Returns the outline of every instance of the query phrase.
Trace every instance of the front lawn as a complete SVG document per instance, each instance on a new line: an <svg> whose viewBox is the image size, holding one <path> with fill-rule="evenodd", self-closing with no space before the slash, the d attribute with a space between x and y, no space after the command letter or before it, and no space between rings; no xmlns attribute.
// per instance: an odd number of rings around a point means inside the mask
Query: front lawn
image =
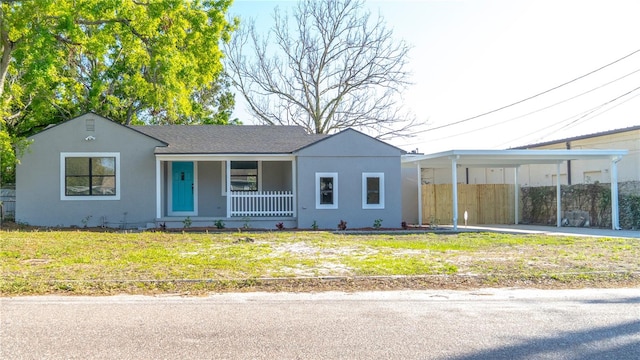
<svg viewBox="0 0 640 360"><path fill-rule="evenodd" d="M432 233L359 235L337 234L326 232L256 232L176 233L150 232L128 233L77 231L0 231L0 295L63 293L76 294L149 293L179 293L198 294L213 291L251 291L255 290L288 291L392 289L407 288L461 288L491 286L578 287L639 286L640 280L640 241L631 239L569 237L483 233L437 234Z"/></svg>

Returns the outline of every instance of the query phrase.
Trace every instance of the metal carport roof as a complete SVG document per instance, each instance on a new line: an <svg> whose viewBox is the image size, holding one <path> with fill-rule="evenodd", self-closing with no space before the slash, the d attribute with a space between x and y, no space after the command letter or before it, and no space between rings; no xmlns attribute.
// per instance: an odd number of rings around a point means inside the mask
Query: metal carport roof
<svg viewBox="0 0 640 360"><path fill-rule="evenodd" d="M585 160L597 158L617 158L628 154L628 150L596 150L452 150L430 154L407 154L402 157L402 164L414 164L419 161L421 167L426 168L447 168L451 166L451 160L456 159L457 164L466 167L500 167L511 168L529 164L554 164L568 160Z"/></svg>
<svg viewBox="0 0 640 360"><path fill-rule="evenodd" d="M560 176L560 164L566 160L611 159L611 166L612 228L619 229L618 191L617 170L617 162L629 151L620 149L606 150L601 149L587 150L582 149L576 150L525 150L516 149L512 150L452 150L430 154L407 154L402 157L402 167L414 166L420 168L451 168L453 189L453 227L457 230L457 167L494 167L515 168L516 181L514 186L518 186L517 175L518 166L533 164L557 164L558 180ZM561 227L561 186L559 181L557 187L557 226ZM516 191L515 219L518 223L518 191ZM421 186L420 171L418 171L418 198L421 199ZM419 199L418 204L419 221L422 222L422 205Z"/></svg>

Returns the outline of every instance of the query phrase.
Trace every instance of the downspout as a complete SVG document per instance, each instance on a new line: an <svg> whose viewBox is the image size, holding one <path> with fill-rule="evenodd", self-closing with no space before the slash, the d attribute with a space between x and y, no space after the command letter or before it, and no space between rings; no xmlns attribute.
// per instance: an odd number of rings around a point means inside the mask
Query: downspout
<svg viewBox="0 0 640 360"><path fill-rule="evenodd" d="M567 160L567 175L568 185L572 185L571 165L571 160ZM571 149L571 144L568 140L566 143L566 149L569 150Z"/></svg>

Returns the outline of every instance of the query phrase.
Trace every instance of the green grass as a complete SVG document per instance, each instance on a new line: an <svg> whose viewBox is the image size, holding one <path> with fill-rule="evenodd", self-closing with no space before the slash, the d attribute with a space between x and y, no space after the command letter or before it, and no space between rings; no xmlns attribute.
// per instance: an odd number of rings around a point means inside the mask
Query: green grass
<svg viewBox="0 0 640 360"><path fill-rule="evenodd" d="M154 232L128 233L77 231L0 231L0 295L59 293L86 294L124 292L170 292L180 288L195 292L225 288L251 287L254 282L267 278L284 278L386 276L473 275L485 277L489 285L503 277L533 279L590 279L593 273L611 272L636 273L640 271L640 242L636 240L483 233L388 235L350 235L325 232L193 233L170 233Z"/></svg>

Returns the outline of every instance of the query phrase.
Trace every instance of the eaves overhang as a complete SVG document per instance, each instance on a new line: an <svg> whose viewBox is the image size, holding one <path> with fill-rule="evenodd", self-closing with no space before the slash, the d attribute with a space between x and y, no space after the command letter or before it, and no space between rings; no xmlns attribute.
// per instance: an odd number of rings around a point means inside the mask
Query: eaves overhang
<svg viewBox="0 0 640 360"><path fill-rule="evenodd" d="M238 161L247 160L278 161L285 161L294 160L295 156L291 154L271 153L228 153L224 154L190 153L167 154L165 153L156 153L155 156L157 160L164 161L217 161L234 160Z"/></svg>
<svg viewBox="0 0 640 360"><path fill-rule="evenodd" d="M421 155L415 154L407 154L402 156L402 163L404 167L416 166L417 163L423 168L446 168L451 166L452 161L455 161L457 165L464 167L478 167L482 168L493 167L514 168L522 165L535 164L555 164L569 160L607 159L616 160L628 154L628 150L612 149L613 150L595 149L591 150L581 149L576 150L452 150L441 152Z"/></svg>

